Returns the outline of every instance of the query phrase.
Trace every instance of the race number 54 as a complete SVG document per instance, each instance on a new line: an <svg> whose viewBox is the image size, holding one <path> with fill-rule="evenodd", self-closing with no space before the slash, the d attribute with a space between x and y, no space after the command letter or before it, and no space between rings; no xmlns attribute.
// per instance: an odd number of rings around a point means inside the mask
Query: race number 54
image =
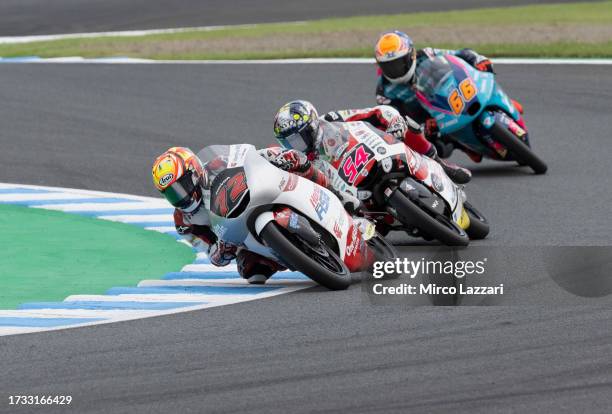
<svg viewBox="0 0 612 414"><path fill-rule="evenodd" d="M341 168L345 179L349 184L353 184L355 181L360 171L367 163L373 155L369 150L368 152L363 144L359 144L349 156L345 160Z"/></svg>

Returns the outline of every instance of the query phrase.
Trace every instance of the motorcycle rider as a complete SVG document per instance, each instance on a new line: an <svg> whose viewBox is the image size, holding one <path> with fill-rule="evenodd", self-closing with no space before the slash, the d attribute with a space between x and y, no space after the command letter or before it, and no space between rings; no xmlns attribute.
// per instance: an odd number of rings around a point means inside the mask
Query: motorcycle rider
<svg viewBox="0 0 612 414"><path fill-rule="evenodd" d="M360 121L367 122L375 127L388 133L401 140L409 147L417 152L435 160L441 165L445 172L452 180L458 184L465 184L471 180L471 172L467 169L440 158L438 155L436 147L427 140L420 125L407 116L403 118L396 108L388 105L379 105L372 108L342 110L329 112L323 116L325 120L331 122L349 122Z"/></svg>
<svg viewBox="0 0 612 414"><path fill-rule="evenodd" d="M448 54L460 57L479 71L494 73L492 62L486 57L470 49L450 50L427 48L416 50L410 37L405 33L396 30L384 33L378 38L375 48L375 58L378 65L378 77L376 89L376 101L380 104L390 105L398 109L402 115L408 116L420 124L424 124L425 136L434 142L440 155L444 158L450 156L454 148L451 144L444 144L438 138L439 131L436 122L420 104L416 97L414 86L415 80L415 72L420 63L432 57ZM481 155L466 151L471 158L478 163L481 159ZM512 101L521 114L522 108L518 102Z"/></svg>
<svg viewBox="0 0 612 414"><path fill-rule="evenodd" d="M252 284L262 284L276 272L285 268L276 262L258 254L225 242L218 239L212 228L208 214L208 204L210 189L209 170L220 167L211 165L212 161L203 166L201 161L190 149L183 147L171 147L155 160L152 169L152 176L155 187L175 209L174 220L177 233L194 247L200 250L207 250L210 261L215 266L225 266L235 259L240 276ZM300 174L326 187L331 187L325 175L311 165L308 171L304 170ZM331 189L338 195L349 213L359 209L359 200L351 195ZM364 232L366 227L360 227ZM365 226L365 219L362 219Z"/></svg>
<svg viewBox="0 0 612 414"><path fill-rule="evenodd" d="M418 125L404 120L396 110L388 106L380 106L358 110L346 110L331 112L320 119L314 106L308 101L299 100L289 102L281 107L275 115L274 124L274 133L281 147L268 148L263 155L271 162L280 168L300 175L307 174L315 168L324 174L333 187L342 192L341 200L357 195L356 188L345 183L330 162L342 155L349 132L342 126L342 122L348 122L360 120L371 122L372 126L402 138L414 148L423 142L427 144L426 148L432 147L430 143L424 139Z"/></svg>
<svg viewBox="0 0 612 414"><path fill-rule="evenodd" d="M154 162L152 170L153 181L156 188L175 209L174 214L174 220L177 233L193 246L201 250L207 250L211 263L216 266L226 266L236 258L239 275L252 284L262 284L273 274L283 268L274 261L244 249L238 249L233 245L225 243L217 237L211 228L208 214L204 201L210 188L207 170L202 165L201 161L190 149L183 147L172 147L159 156Z"/></svg>

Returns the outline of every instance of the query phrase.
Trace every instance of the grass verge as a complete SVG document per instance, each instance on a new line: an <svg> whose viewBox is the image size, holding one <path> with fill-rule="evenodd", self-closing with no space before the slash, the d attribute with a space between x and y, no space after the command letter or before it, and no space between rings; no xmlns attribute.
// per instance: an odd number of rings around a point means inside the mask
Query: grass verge
<svg viewBox="0 0 612 414"><path fill-rule="evenodd" d="M107 221L63 212L0 204L0 242L3 252L0 262L0 309L11 309L25 302L61 301L67 296L73 294L102 294L112 286L134 286L142 279L157 279L167 272L178 271L186 264L193 262L195 255L189 247L175 241L172 237L126 224Z"/></svg>
<svg viewBox="0 0 612 414"><path fill-rule="evenodd" d="M0 57L27 56L56 57L65 56L99 57L122 56L158 59L248 59L310 57L371 57L373 43L380 32L396 28L409 32L420 47L429 46L448 48L472 47L489 56L538 57L612 57L612 1L540 5L441 12L355 17L319 20L302 23L265 24L208 31L192 30L182 32L141 36L80 38L17 44L0 44Z"/></svg>

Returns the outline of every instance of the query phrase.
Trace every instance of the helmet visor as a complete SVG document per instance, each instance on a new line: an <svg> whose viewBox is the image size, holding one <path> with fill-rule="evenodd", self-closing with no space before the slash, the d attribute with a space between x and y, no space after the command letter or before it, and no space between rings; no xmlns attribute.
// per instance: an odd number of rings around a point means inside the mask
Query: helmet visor
<svg viewBox="0 0 612 414"><path fill-rule="evenodd" d="M296 132L284 138L279 139L283 147L287 149L292 149L303 152L307 149L307 145L305 141L300 132Z"/></svg>
<svg viewBox="0 0 612 414"><path fill-rule="evenodd" d="M312 125L307 125L297 132L295 132L285 137L279 137L278 139L282 147L286 149L293 149L302 152L306 152L312 149L314 141L315 130Z"/></svg>
<svg viewBox="0 0 612 414"><path fill-rule="evenodd" d="M390 79L398 79L406 75L409 71L411 67L413 59L412 55L413 54L409 53L404 56L390 61L384 62L378 62L379 66L385 76Z"/></svg>
<svg viewBox="0 0 612 414"><path fill-rule="evenodd" d="M188 172L181 177L175 182L165 189L163 193L166 199L175 207L180 209L184 209L190 206L193 202L193 197L196 187L192 179L192 173Z"/></svg>

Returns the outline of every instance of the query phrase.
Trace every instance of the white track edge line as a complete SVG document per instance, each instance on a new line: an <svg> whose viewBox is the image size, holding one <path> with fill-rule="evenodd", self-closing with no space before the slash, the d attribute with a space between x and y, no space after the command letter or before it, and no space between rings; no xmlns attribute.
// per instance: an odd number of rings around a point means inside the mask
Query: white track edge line
<svg viewBox="0 0 612 414"><path fill-rule="evenodd" d="M63 187L56 187L36 185L22 184L6 183L0 182L0 188L27 188L70 193L106 197L111 198L111 197L131 199L146 202L161 202L166 201L160 197L158 198L154 197L131 195L130 194L88 190L84 190L80 189Z"/></svg>
<svg viewBox="0 0 612 414"><path fill-rule="evenodd" d="M28 329L20 332L0 334L0 336L9 336L40 332L45 332L79 328L127 321L141 319L145 319L194 311L204 309L236 304L275 296L290 293L312 287L313 286L292 286L285 287L268 292L250 295L244 295L245 297L238 301L224 302L214 302L201 305L190 306L167 310L159 311L152 311L150 315L143 316L141 315L126 315L119 317L115 317L100 321L91 322L69 326L61 326L49 328L33 327L31 331L26 327L14 327L12 328Z"/></svg>
<svg viewBox="0 0 612 414"><path fill-rule="evenodd" d="M40 58L21 60L11 58L7 60L0 59L0 63L22 64L26 63L33 64L164 64L207 65L253 65L268 64L272 65L287 64L375 64L374 60L370 58L312 58L278 59L230 60L159 60L121 57L95 58L86 58L76 56L72 57ZM603 59L595 58L591 59L539 58L493 58L493 63L500 65L612 65L612 59Z"/></svg>
<svg viewBox="0 0 612 414"><path fill-rule="evenodd" d="M293 21L291 22L280 22L260 23L227 25L217 25L155 29L94 32L69 33L42 35L16 36L6 36L0 37L0 44L19 44L48 41L68 39L76 39L98 37L137 37L149 35L180 33L194 31L200 31L204 32L230 29L237 30L256 28L262 24L295 25L303 25L307 21Z"/></svg>
<svg viewBox="0 0 612 414"><path fill-rule="evenodd" d="M149 310L146 315L142 314L128 313L129 311L120 316L114 316L103 320L68 326L46 327L3 327L0 330L0 336L8 336L39 332L46 332L119 322L123 321L162 316L240 303L285 294L312 287L313 285L292 285L280 287L276 285L280 288L267 292L261 292L250 294L234 295L230 298L225 295L222 297L214 297L212 302L201 305L197 305L165 310ZM104 197L119 197L149 202L154 201L161 201L164 199L139 196L135 196L127 194L75 189L73 188L55 187L9 183L0 183L0 188L21 188L40 189L52 191L60 191L77 194L89 194ZM197 266L195 269L209 266L193 263L185 266ZM205 256L198 253L195 260ZM29 311L31 312L36 310L24 310L24 315ZM100 311L100 317L104 318L103 311ZM220 300L226 298L230 300ZM9 310L0 310L0 311L11 311ZM106 315L110 314L106 311Z"/></svg>

